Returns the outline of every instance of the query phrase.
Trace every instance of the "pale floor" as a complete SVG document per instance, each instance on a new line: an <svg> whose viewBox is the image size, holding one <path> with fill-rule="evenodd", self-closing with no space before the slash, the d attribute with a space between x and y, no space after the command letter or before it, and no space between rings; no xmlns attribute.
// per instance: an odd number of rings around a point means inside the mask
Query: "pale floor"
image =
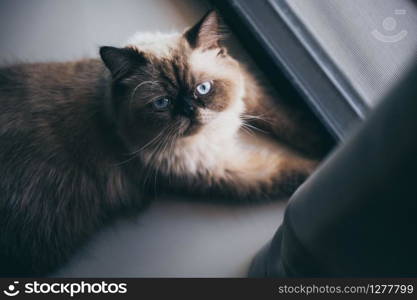
<svg viewBox="0 0 417 300"><path fill-rule="evenodd" d="M278 226L282 221L285 202L279 202L246 207L215 205L200 203L190 203L176 198L168 201L157 201L143 214L132 220L122 220L104 230L95 236L89 244L62 270L56 275L67 277L77 276L88 277L231 277L242 277L246 275L250 261L256 253L272 236Z"/></svg>

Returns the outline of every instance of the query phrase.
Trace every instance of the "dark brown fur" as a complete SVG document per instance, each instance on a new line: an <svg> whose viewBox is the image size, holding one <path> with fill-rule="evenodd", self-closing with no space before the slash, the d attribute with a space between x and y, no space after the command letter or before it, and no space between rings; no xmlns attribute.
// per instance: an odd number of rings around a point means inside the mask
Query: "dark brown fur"
<svg viewBox="0 0 417 300"><path fill-rule="evenodd" d="M116 167L115 164L123 158L124 149L105 118L102 107L102 102L106 97L107 84L105 67L97 60L87 60L73 63L32 64L0 69L0 101L1 105L0 124L0 164L2 172L0 174L0 273L7 276L37 274L50 270L69 256L85 239L98 226L111 215L125 207L138 208L144 205L129 173L128 166Z"/></svg>

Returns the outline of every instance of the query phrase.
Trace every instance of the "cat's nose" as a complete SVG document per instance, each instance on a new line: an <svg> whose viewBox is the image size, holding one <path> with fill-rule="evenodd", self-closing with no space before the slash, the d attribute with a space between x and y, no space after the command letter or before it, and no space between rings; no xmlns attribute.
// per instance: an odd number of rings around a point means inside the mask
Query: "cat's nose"
<svg viewBox="0 0 417 300"><path fill-rule="evenodd" d="M183 113L184 111L184 113L187 117L191 117L194 116L195 110L195 108L191 105L186 105L184 108Z"/></svg>
<svg viewBox="0 0 417 300"><path fill-rule="evenodd" d="M190 98L184 98L184 101L182 109L184 115L188 117L193 117L195 114L195 108L192 102L192 99Z"/></svg>

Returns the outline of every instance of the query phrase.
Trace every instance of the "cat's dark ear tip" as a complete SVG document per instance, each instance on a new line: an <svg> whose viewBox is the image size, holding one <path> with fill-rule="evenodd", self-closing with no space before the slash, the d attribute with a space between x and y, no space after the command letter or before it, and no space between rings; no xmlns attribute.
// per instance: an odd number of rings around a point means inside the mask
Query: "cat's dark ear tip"
<svg viewBox="0 0 417 300"><path fill-rule="evenodd" d="M109 46L101 46L99 51L101 58L105 65L111 72L114 78L119 78L127 74L131 70L135 68L139 67L146 63L147 61L143 53L139 52L137 49L130 47L120 48Z"/></svg>
<svg viewBox="0 0 417 300"><path fill-rule="evenodd" d="M102 59L105 60L105 58L109 55L118 51L118 48L110 46L101 46L99 49L99 53Z"/></svg>
<svg viewBox="0 0 417 300"><path fill-rule="evenodd" d="M208 26L215 27L219 26L220 21L220 17L216 9L211 9L207 11L200 20L200 26L204 24L204 25ZM212 29L214 29L213 27Z"/></svg>
<svg viewBox="0 0 417 300"><path fill-rule="evenodd" d="M205 19L212 19L216 21L219 21L219 17L220 18L218 13L217 10L213 9L210 9L207 13L206 11Z"/></svg>
<svg viewBox="0 0 417 300"><path fill-rule="evenodd" d="M211 9L205 13L203 17L193 26L187 30L184 34L185 39L186 39L192 48L202 47L205 48L213 48L218 47L218 42L221 38L220 29L220 25L221 21L219 15L215 9Z"/></svg>
<svg viewBox="0 0 417 300"><path fill-rule="evenodd" d="M100 46L99 49L100 56L101 55L106 52L109 48L112 48L109 46Z"/></svg>
<svg viewBox="0 0 417 300"><path fill-rule="evenodd" d="M122 70L126 69L126 68L129 64L129 57L124 53L123 49L114 47L112 46L101 46L99 49L99 53L101 58L105 65L111 72L113 76L120 75Z"/></svg>

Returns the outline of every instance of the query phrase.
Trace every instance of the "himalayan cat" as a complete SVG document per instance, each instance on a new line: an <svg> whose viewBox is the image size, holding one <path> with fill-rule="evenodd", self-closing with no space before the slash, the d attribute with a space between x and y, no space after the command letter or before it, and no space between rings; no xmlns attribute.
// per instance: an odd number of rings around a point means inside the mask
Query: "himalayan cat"
<svg viewBox="0 0 417 300"><path fill-rule="evenodd" d="M0 68L0 276L23 276L48 274L67 261L71 254L87 240L96 229L117 214L141 210L149 201L149 194L162 191L177 191L216 197L223 196L226 201L254 201L290 195L315 168L317 161L307 157L320 147L321 138L314 122L309 122L302 114L280 103L267 94L244 67L231 57L220 42L219 19L215 12L210 12L197 24L181 34L138 35L124 48L100 47L100 59L89 59L66 63L30 63ZM260 137L253 136L255 126L276 138L276 142Z"/></svg>

